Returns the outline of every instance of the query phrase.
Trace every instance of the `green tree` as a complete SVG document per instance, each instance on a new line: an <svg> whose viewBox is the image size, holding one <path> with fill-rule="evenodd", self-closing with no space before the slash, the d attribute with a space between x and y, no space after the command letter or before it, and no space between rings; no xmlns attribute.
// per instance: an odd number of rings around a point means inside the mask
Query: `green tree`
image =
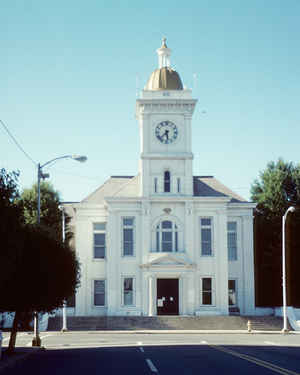
<svg viewBox="0 0 300 375"><path fill-rule="evenodd" d="M59 209L60 197L58 191L57 192L49 182L42 181L40 187L40 222L41 226L52 229L53 233L58 234L56 233L61 233L61 212ZM19 203L23 209L24 215L24 220L26 224L37 224L37 184L35 184L29 189L24 189L20 197Z"/></svg>
<svg viewBox="0 0 300 375"><path fill-rule="evenodd" d="M15 316L9 346L9 350L13 350L14 348L18 325L23 314L35 311L44 313L52 311L62 305L64 300L74 294L79 282L80 275L79 270L79 264L74 251L71 250L67 243L63 244L60 240L56 240L51 234L42 227L30 225L25 225L19 235L22 240L23 246L15 252L10 267L11 268L10 277L5 284L0 285L0 308L5 311L15 312ZM7 256L5 248L1 255Z"/></svg>
<svg viewBox="0 0 300 375"><path fill-rule="evenodd" d="M296 165L286 162L282 158L275 162L269 162L265 170L260 173L259 178L255 180L251 188L251 197L253 201L257 203L254 222L255 230L255 254L256 304L259 306L278 306L282 305L282 268L281 264L282 258L282 217L290 205L299 206L300 198L300 165ZM300 304L300 294L297 287L297 282L299 286L298 273L295 267L299 260L299 241L295 234L300 228L300 214L298 209L295 214L289 215L286 222L287 236L286 251L287 249L287 273L288 295L288 303L295 306Z"/></svg>
<svg viewBox="0 0 300 375"><path fill-rule="evenodd" d="M0 236L1 240L0 255L0 284L7 287L9 284L13 270L16 255L22 247L22 240L19 235L21 230L21 224L23 220L22 211L20 207L15 204L15 200L19 198L18 183L18 173L14 172L8 173L5 169L1 169L0 172ZM0 305L0 311L5 311L5 309L1 309Z"/></svg>
<svg viewBox="0 0 300 375"><path fill-rule="evenodd" d="M266 169L260 173L259 179L255 180L251 188L251 197L253 201L257 203L257 213L262 215L267 219L281 218L289 206L296 205L300 202L300 165L295 165L291 163L284 162L284 159L279 159L276 163L272 161L268 164Z"/></svg>
<svg viewBox="0 0 300 375"><path fill-rule="evenodd" d="M80 275L80 267L74 251L69 247L68 242L62 243L61 238L61 232L55 235L53 230L49 231L44 221L44 225L30 224L29 210L24 208L29 205L30 199L26 200L24 204L20 197L17 182L18 173L7 173L3 168L0 172L0 212L1 216L0 225L1 244L0 255L0 311L15 312L14 320L9 345L9 351L13 351L19 324L25 314L28 315L34 311L41 312L49 312L62 306L64 300L73 295L79 283ZM58 208L59 201L55 200L56 208L51 207L48 212L57 212L58 219L56 223L58 228L61 222L61 214ZM55 220L46 222L54 226Z"/></svg>

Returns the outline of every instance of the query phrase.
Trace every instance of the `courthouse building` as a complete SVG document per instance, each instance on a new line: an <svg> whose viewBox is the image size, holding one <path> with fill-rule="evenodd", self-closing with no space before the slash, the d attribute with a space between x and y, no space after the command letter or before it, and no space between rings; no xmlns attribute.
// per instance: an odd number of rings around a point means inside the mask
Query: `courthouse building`
<svg viewBox="0 0 300 375"><path fill-rule="evenodd" d="M136 104L136 117L139 125L140 143L140 152L138 172L135 176L112 176L94 192L79 203L66 204L66 211L72 215L72 223L75 234L75 246L81 265L81 285L76 294L75 316L122 315L144 316L167 315L227 315L231 312L250 315L254 313L253 211L254 204L246 201L212 176L193 176L193 151L192 150L193 115L197 102L192 96L191 90L183 87L180 75L170 67L170 51L164 39L162 45L157 51L159 66L151 75Z"/></svg>

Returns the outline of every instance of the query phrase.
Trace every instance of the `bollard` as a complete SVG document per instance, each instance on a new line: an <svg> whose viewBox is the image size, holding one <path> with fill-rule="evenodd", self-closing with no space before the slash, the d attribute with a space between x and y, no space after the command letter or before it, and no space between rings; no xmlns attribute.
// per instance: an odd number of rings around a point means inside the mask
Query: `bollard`
<svg viewBox="0 0 300 375"><path fill-rule="evenodd" d="M2 351L2 339L3 341L2 331L0 331L0 359L1 361Z"/></svg>
<svg viewBox="0 0 300 375"><path fill-rule="evenodd" d="M248 333L251 333L252 331L251 321L249 320L248 319L247 325Z"/></svg>

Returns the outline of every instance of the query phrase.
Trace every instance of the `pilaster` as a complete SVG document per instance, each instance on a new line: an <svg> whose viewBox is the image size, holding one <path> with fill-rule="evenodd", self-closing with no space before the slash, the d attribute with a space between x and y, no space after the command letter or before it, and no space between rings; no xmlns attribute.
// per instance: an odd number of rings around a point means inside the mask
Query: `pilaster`
<svg viewBox="0 0 300 375"><path fill-rule="evenodd" d="M247 314L253 314L255 310L255 303L254 272L254 265L253 242L253 217L251 211L251 215L243 216L242 219L243 243L243 265L242 263L243 270L242 274L244 275L243 291L244 299L244 308L242 313Z"/></svg>

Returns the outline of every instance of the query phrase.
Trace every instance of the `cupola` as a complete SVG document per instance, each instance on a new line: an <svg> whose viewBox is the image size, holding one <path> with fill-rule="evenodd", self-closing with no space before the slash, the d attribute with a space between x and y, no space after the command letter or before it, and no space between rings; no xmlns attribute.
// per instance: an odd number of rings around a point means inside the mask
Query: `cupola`
<svg viewBox="0 0 300 375"><path fill-rule="evenodd" d="M159 68L153 71L145 87L145 90L183 90L183 87L181 79L179 75L176 71L171 68L170 64L170 60L171 50L167 47L166 42L166 38L163 38L161 47L157 49Z"/></svg>

